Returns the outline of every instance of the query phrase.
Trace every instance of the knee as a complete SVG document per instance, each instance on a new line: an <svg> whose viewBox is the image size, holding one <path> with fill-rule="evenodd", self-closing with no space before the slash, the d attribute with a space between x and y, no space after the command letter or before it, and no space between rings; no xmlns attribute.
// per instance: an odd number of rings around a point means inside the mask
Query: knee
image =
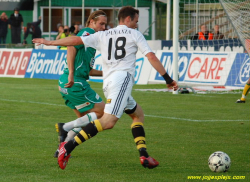
<svg viewBox="0 0 250 182"><path fill-rule="evenodd" d="M102 103L99 103L96 110L95 111L95 112L97 116L97 118L101 118L103 116L104 112L105 103L104 102L100 102Z"/></svg>
<svg viewBox="0 0 250 182"><path fill-rule="evenodd" d="M97 112L96 113L97 118L101 118L103 116L104 112L105 111L101 110Z"/></svg>
<svg viewBox="0 0 250 182"><path fill-rule="evenodd" d="M102 117L102 118L99 119L100 123L101 123L102 127L105 131L107 129L112 129L116 123L116 122L120 119L115 116L107 113L104 113Z"/></svg>
<svg viewBox="0 0 250 182"><path fill-rule="evenodd" d="M105 119L105 121L102 117L102 119L100 119L101 124L103 128L103 130L111 129L115 126L116 122L117 121L110 118Z"/></svg>

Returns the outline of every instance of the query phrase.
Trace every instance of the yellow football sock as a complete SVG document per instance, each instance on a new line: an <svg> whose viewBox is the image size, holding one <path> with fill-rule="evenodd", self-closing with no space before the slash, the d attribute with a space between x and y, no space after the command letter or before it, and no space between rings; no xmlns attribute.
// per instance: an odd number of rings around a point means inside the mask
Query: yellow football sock
<svg viewBox="0 0 250 182"><path fill-rule="evenodd" d="M246 100L246 97L250 90L250 84L246 84L243 90L241 100L244 101Z"/></svg>

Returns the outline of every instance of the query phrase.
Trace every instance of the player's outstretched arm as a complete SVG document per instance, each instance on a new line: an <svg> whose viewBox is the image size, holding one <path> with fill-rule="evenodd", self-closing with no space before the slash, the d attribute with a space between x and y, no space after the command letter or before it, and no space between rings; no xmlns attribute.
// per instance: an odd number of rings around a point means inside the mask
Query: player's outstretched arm
<svg viewBox="0 0 250 182"><path fill-rule="evenodd" d="M69 36L71 37L67 37L62 39L50 41L46 40L42 38L36 38L32 40L32 42L38 45L45 44L43 45L54 46L70 46L79 45L83 44L83 43L80 37L78 36Z"/></svg>
<svg viewBox="0 0 250 182"><path fill-rule="evenodd" d="M175 92L178 89L178 85L176 81L172 80L172 79L168 74L163 66L159 60L155 55L153 52L149 52L146 56L151 64L163 77L167 84L168 89L169 88L173 88Z"/></svg>

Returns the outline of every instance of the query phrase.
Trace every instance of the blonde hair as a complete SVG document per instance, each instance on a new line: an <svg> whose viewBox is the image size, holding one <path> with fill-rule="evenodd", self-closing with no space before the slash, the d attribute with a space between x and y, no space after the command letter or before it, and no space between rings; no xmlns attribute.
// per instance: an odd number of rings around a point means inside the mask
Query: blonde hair
<svg viewBox="0 0 250 182"><path fill-rule="evenodd" d="M101 10L97 10L97 11L92 12L88 18L85 25L87 28L89 26L90 22L92 19L96 22L100 16L108 17L107 16L105 12Z"/></svg>

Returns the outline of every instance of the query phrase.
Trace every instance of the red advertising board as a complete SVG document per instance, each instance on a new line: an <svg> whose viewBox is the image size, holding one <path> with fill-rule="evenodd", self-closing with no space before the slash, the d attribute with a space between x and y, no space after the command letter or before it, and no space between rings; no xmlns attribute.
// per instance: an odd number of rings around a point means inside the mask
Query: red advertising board
<svg viewBox="0 0 250 182"><path fill-rule="evenodd" d="M8 63L9 57L11 53L10 51L1 51L0 56L1 54L0 61L0 75L4 75L6 68Z"/></svg>
<svg viewBox="0 0 250 182"><path fill-rule="evenodd" d="M16 77L23 78L26 72L26 71L29 61L32 51L32 49L0 49L0 77Z"/></svg>
<svg viewBox="0 0 250 182"><path fill-rule="evenodd" d="M17 74L18 75L25 75L27 67L29 63L30 58L32 51L25 51L24 50L23 55L20 60L20 63L19 68Z"/></svg>

